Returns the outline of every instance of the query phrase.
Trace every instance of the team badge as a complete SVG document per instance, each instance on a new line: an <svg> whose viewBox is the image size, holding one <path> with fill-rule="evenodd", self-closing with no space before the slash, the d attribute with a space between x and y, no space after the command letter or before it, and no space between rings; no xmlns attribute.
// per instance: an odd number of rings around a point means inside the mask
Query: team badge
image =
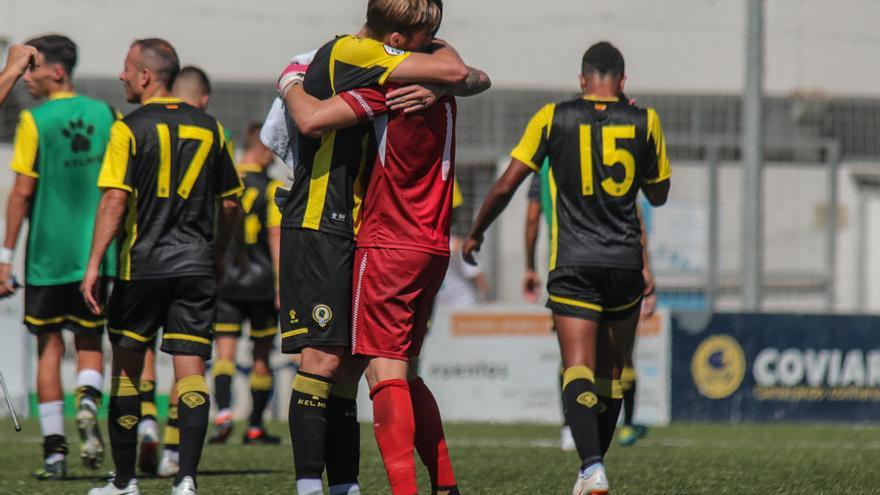
<svg viewBox="0 0 880 495"><path fill-rule="evenodd" d="M204 404L205 404L206 400L203 395L197 392L190 392L183 395L180 399L191 409L195 408Z"/></svg>
<svg viewBox="0 0 880 495"><path fill-rule="evenodd" d="M591 408L598 403L598 398L594 393L590 392L584 392L577 397L576 402L589 408Z"/></svg>
<svg viewBox="0 0 880 495"><path fill-rule="evenodd" d="M149 392L153 390L154 388L154 382L145 380L140 382L139 385L140 392Z"/></svg>
<svg viewBox="0 0 880 495"><path fill-rule="evenodd" d="M318 323L321 328L325 328L328 323L332 320L333 316L332 310L328 306L323 304L319 304L313 309L312 316L314 321Z"/></svg>
<svg viewBox="0 0 880 495"><path fill-rule="evenodd" d="M136 426L139 420L136 416L130 415L125 415L117 419L117 423L121 426L127 430L130 430Z"/></svg>
<svg viewBox="0 0 880 495"><path fill-rule="evenodd" d="M299 322L297 314L295 310L291 309L289 312L289 316L290 322L291 325L295 324Z"/></svg>

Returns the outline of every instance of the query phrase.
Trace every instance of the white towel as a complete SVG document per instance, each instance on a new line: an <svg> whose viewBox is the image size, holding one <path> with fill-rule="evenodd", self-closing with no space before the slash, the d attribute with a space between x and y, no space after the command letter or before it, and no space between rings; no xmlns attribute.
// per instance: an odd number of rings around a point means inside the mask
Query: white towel
<svg viewBox="0 0 880 495"><path fill-rule="evenodd" d="M298 153L300 136L295 124L287 111L286 104L280 97L276 97L273 102L264 121L260 135L261 141L283 161L293 172L298 165ZM291 58L290 62L305 65L310 64L314 57L317 50L312 51L297 55Z"/></svg>

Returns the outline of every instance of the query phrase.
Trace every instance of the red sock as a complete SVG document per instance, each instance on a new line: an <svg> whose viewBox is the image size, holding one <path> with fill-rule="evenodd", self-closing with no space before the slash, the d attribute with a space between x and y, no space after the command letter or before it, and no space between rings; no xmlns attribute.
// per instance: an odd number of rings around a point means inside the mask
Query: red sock
<svg viewBox="0 0 880 495"><path fill-rule="evenodd" d="M391 487L392 495L412 495L417 494L416 472L413 452L415 439L415 424L409 386L405 380L386 380L377 384L371 391L370 395L373 402L374 425L374 434L382 456Z"/></svg>
<svg viewBox="0 0 880 495"><path fill-rule="evenodd" d="M410 391L416 424L415 446L422 461L429 471L432 485L435 489L449 489L455 487L456 482L444 435L440 412L433 395L421 378L417 378L410 383Z"/></svg>

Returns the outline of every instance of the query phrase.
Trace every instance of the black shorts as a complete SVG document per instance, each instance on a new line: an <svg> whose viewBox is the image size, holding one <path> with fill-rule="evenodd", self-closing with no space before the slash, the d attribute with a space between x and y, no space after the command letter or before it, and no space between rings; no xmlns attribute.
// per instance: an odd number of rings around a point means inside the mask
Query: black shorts
<svg viewBox="0 0 880 495"><path fill-rule="evenodd" d="M192 276L187 277L125 281L117 281L113 290L108 307L108 330L110 341L114 344L127 349L144 352L156 337L159 327L163 329L161 350L171 354L194 355L210 359L212 347L212 328L215 314L216 288L215 276Z"/></svg>
<svg viewBox="0 0 880 495"><path fill-rule="evenodd" d="M352 301L351 296L353 259L355 245L353 239L306 229L281 228L281 246L280 283L282 352L290 354L301 352L305 347L334 346L350 347Z"/></svg>
<svg viewBox="0 0 880 495"><path fill-rule="evenodd" d="M242 333L242 327L245 320L250 323L249 335L252 340L272 340L277 333L278 312L275 308L274 301L232 301L221 297L217 299L215 322L213 327L215 337L240 337Z"/></svg>
<svg viewBox="0 0 880 495"><path fill-rule="evenodd" d="M35 335L67 329L79 335L102 335L106 321L105 315L94 315L87 306L79 290L80 281L66 284L46 286L39 286L27 285L25 289L25 313L24 322L29 331ZM101 279L99 283L101 297L106 298L109 284L107 279Z"/></svg>
<svg viewBox="0 0 880 495"><path fill-rule="evenodd" d="M604 320L624 320L640 310L642 295L645 287L642 270L601 267L576 266L557 268L549 274L547 287L549 295L549 299L546 305L556 315L575 317L593 321Z"/></svg>

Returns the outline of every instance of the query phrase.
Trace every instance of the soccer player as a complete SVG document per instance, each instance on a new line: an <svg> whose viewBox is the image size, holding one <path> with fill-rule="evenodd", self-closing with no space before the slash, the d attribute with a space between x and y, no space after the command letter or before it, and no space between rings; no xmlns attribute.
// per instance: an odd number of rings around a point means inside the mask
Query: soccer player
<svg viewBox="0 0 880 495"><path fill-rule="evenodd" d="M552 310L563 361L563 392L564 412L573 434L582 465L572 494L607 494L608 482L602 460L602 446L610 442L620 409L620 376L625 356L631 353L644 287L641 233L635 200L640 189L654 207L664 204L669 192L671 171L658 116L653 109L641 109L621 99L625 78L623 54L608 42L598 42L584 53L580 80L583 96L571 101L545 105L530 121L520 142L512 152L511 163L489 192L462 251L469 263L482 244L484 232L506 206L515 190L531 172L539 172L539 164L549 157L549 180L552 208L548 307Z"/></svg>
<svg viewBox="0 0 880 495"><path fill-rule="evenodd" d="M413 452L416 448L429 471L434 493L457 493L455 478L444 439L441 419L434 397L409 362L418 356L437 293L449 264L450 226L453 196L455 101L447 94L474 95L489 88L489 78L479 70L469 68L469 76L461 86L434 89L435 105L419 113L413 112L407 96L395 99L388 95L413 94L407 90L394 92L396 84L349 90L321 103L295 86L289 96L296 123L302 132L315 136L360 123L373 123L377 146L376 157L363 206L363 219L357 240L354 276L352 343L354 353L368 358L367 376L374 408L374 430L391 484L392 494L417 493ZM403 46L410 51L424 47L414 43ZM434 35L439 23L428 34Z"/></svg>
<svg viewBox="0 0 880 495"><path fill-rule="evenodd" d="M0 106L4 103L9 94L20 77L22 77L30 66L36 66L38 51L34 46L16 44L9 47L7 55L6 64L0 75Z"/></svg>
<svg viewBox="0 0 880 495"><path fill-rule="evenodd" d="M323 493L321 477L326 465L330 493L358 494L359 436L355 402L358 381L365 365L347 355L351 344L351 290L355 224L364 188L365 148L369 127L360 125L330 133L320 139L304 137L301 141L299 165L290 191L277 191L286 195L282 209L280 278L282 353L302 353L301 367L294 381L289 414L298 492L303 495ZM425 0L369 0L366 26L356 35L341 36L319 48L304 80L304 91L323 100L353 87L393 81L456 84L467 78L468 70L452 47L443 47L431 54L413 53L400 49L417 37L426 38L415 43L422 46L440 19L440 2ZM422 100L429 97L418 92L408 95ZM285 96L285 83L278 88Z"/></svg>
<svg viewBox="0 0 880 495"><path fill-rule="evenodd" d="M138 384L146 350L161 326L163 330L161 350L172 354L179 397L180 465L172 493L176 495L197 493L196 473L208 425L210 400L204 374L205 360L211 357L212 332L218 272L222 271L224 252L239 212L238 194L244 189L227 152L222 126L212 117L171 95L171 84L180 69L176 51L167 41L153 38L135 41L130 48L120 77L125 87L126 101L143 105L114 125L98 183L104 191L99 208L89 265L80 291L94 313L101 310L96 298L97 263L125 217L118 276L108 305L108 329L112 346L112 382L108 426L116 469L114 478L104 487L91 489L90 495L139 494L135 474L137 427L141 412Z"/></svg>
<svg viewBox="0 0 880 495"><path fill-rule="evenodd" d="M38 63L23 75L31 97L49 99L35 108L22 112L16 133L11 168L17 176L7 205L5 242L0 252L0 295L8 296L16 290L11 274L15 247L24 219L28 219L24 324L38 340L37 392L41 427L43 432L44 467L35 473L38 479L52 480L65 478L67 446L64 433L63 396L60 368L65 349L61 329L74 332L77 361L77 423L81 439L80 455L85 465L95 470L103 462L103 445L97 422L97 411L102 397L103 381L103 361L101 342L105 321L103 314L92 314L76 292L85 272L100 192L95 185L116 112L104 102L75 94L72 77L77 60L77 47L69 38L59 35L48 35L28 40L27 45L35 49ZM104 285L104 278L115 275L115 255L96 259L96 284Z"/></svg>
<svg viewBox="0 0 880 495"><path fill-rule="evenodd" d="M236 346L245 320L249 322L249 335L253 343L253 366L250 378L252 405L248 428L243 439L243 444L279 444L281 439L267 434L263 426L263 414L272 393L272 375L269 360L277 330L278 323L276 280L280 242L280 230L281 214L274 201L275 192L282 183L269 177L267 171L274 161L274 155L259 139L261 124L251 124L247 131L244 154L238 169L246 188L241 200L245 217L227 257L227 271L219 292L214 328L216 343L216 359L213 365L214 379L214 395L217 411L211 443L224 443L232 432L231 387L235 369Z"/></svg>
<svg viewBox="0 0 880 495"><path fill-rule="evenodd" d="M168 418L163 437L164 446L161 461L157 462L159 433L156 421L157 410L155 402L156 378L155 339L146 350L143 370L139 384L142 416L138 426L138 442L140 447L138 457L139 469L143 472L165 477L175 476L179 469L179 452L178 403L176 384L172 384L169 400ZM172 95L205 112L211 97L211 83L206 73L200 68L190 65L181 68L172 86ZM229 130L224 128L224 137L231 160L234 164L234 151Z"/></svg>

